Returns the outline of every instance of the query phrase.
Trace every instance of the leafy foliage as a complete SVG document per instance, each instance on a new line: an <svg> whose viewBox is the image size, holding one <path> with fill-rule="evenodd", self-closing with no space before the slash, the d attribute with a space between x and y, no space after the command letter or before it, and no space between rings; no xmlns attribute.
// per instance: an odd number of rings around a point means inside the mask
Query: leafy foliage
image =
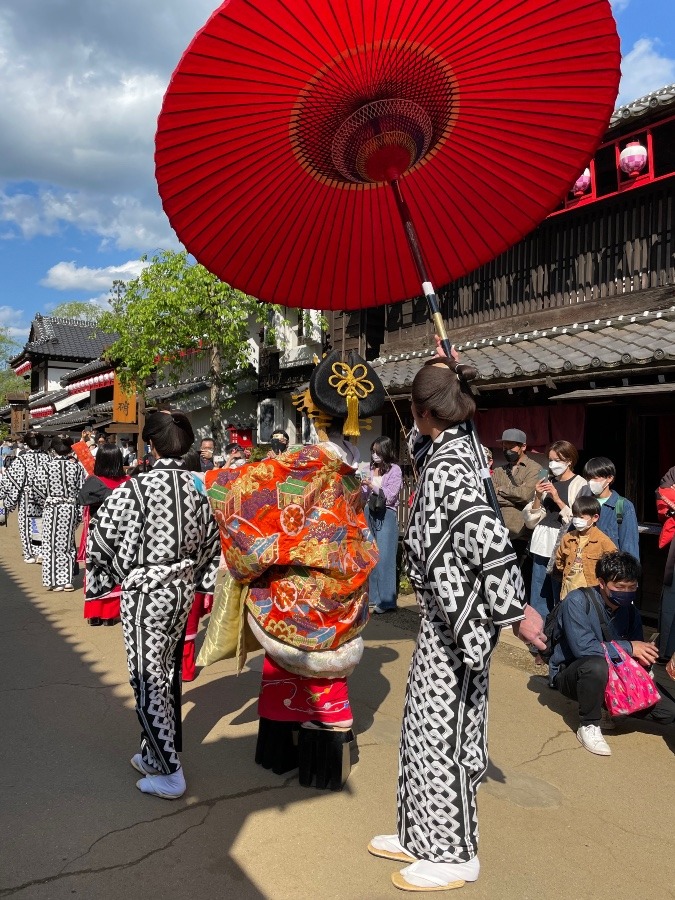
<svg viewBox="0 0 675 900"><path fill-rule="evenodd" d="M7 395L11 393L28 392L26 382L24 378L16 375L8 365L8 360L17 352L18 344L9 336L7 327L0 327L0 406L5 406ZM8 429L0 422L0 439L6 436Z"/></svg>
<svg viewBox="0 0 675 900"><path fill-rule="evenodd" d="M102 316L104 312L103 308L95 303L76 301L69 301L58 305L50 314L50 316L63 318L78 319L84 321L97 322Z"/></svg>
<svg viewBox="0 0 675 900"><path fill-rule="evenodd" d="M177 382L180 376L192 363L191 351L210 355L211 363L210 378L226 391L233 391L237 376L248 366L250 320L260 318L258 301L220 281L201 265L190 263L187 253L163 250L157 253L139 276L128 283L116 282L111 292L111 312L104 312L99 322L101 330L117 334L118 338L105 355L114 361L124 386L143 385L160 365L171 381Z"/></svg>

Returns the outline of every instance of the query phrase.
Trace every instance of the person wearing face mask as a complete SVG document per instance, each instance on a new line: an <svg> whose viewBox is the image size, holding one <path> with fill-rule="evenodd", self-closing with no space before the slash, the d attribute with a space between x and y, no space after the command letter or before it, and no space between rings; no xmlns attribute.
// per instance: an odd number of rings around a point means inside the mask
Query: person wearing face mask
<svg viewBox="0 0 675 900"><path fill-rule="evenodd" d="M371 444L371 462L369 474L363 479L364 491L368 498L365 514L379 551L379 559L369 578L369 597L372 613L379 614L395 611L397 606L396 560L399 534L397 512L402 483L402 471L395 457L393 443L389 437L381 436Z"/></svg>
<svg viewBox="0 0 675 900"><path fill-rule="evenodd" d="M559 600L561 583L555 571L555 551L573 516L571 507L583 488L588 488L585 479L573 472L578 459L578 453L575 447L567 441L556 441L549 447L549 475L536 483L534 499L524 507L523 514L526 526L533 530L530 546L530 553L532 560L532 575L530 593L530 603L544 619Z"/></svg>
<svg viewBox="0 0 675 900"><path fill-rule="evenodd" d="M289 436L287 432L277 429L272 434L270 440L270 449L267 454L268 458L275 458L286 451L289 446Z"/></svg>
<svg viewBox="0 0 675 900"><path fill-rule="evenodd" d="M492 478L505 525L509 530L509 537L521 565L525 558L530 535L524 521L523 510L534 494L536 485L540 478L541 465L526 454L527 446L527 437L525 432L516 428L511 428L504 431L501 438L502 448L507 461L505 465L495 468Z"/></svg>
<svg viewBox="0 0 675 900"><path fill-rule="evenodd" d="M572 506L572 522L573 528L564 535L556 553L556 570L562 575L562 585L560 598L564 599L572 590L585 587L595 587L598 583L596 567L599 560L605 553L617 550L616 544L598 528L601 506L596 498L583 495L577 498Z"/></svg>
<svg viewBox="0 0 675 900"><path fill-rule="evenodd" d="M588 482L590 493L597 498L601 508L598 528L611 539L619 550L629 553L636 558L640 559L638 522L634 505L626 498L621 496L612 488L617 473L614 463L607 457L594 457L584 465L583 476Z"/></svg>
<svg viewBox="0 0 675 900"><path fill-rule="evenodd" d="M612 753L600 729L605 688L608 680L608 668L604 648L612 651L603 638L601 620L619 646L647 669L657 660L658 652L654 644L645 642L639 611L634 607L641 570L638 560L621 550L602 555L596 566L598 585L592 592L582 589L572 590L561 605L559 615L560 637L549 663L549 684L565 696L578 702L580 724L576 735L584 748L597 755L608 756ZM675 723L675 703L664 694L655 705L632 715L631 719L639 718L666 725Z"/></svg>

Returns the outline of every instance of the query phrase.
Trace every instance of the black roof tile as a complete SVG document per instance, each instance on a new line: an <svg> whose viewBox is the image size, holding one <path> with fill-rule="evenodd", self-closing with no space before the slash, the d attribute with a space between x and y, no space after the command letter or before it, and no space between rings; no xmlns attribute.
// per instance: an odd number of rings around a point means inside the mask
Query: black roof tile
<svg viewBox="0 0 675 900"><path fill-rule="evenodd" d="M13 367L25 359L37 357L49 357L87 361L97 359L116 339L118 335L102 332L96 322L45 316L37 314L32 323L28 341L21 352L9 362Z"/></svg>

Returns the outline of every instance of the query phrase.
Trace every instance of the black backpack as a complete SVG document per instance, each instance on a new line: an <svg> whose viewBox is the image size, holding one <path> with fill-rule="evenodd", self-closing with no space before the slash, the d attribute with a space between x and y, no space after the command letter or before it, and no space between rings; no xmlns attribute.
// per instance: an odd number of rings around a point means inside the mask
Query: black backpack
<svg viewBox="0 0 675 900"><path fill-rule="evenodd" d="M547 645L545 650L538 650L539 654L544 661L548 662L552 656L555 648L560 641L562 633L559 617L560 609L565 600L560 600L547 615L544 624L543 632ZM607 642L618 639L611 632L611 628L603 608L599 603L594 588L583 588L586 599L586 611L590 612L591 603L595 606L599 619L604 641ZM631 606L629 617L629 630L632 630L635 619L635 608Z"/></svg>

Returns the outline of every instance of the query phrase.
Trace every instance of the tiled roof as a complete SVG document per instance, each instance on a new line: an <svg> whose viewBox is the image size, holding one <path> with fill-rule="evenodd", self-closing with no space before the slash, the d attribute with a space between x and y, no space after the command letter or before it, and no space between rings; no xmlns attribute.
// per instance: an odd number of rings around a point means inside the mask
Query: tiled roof
<svg viewBox="0 0 675 900"><path fill-rule="evenodd" d="M481 387L525 380L534 385L544 383L546 379L560 374L569 375L586 372L600 374L604 372L633 368L675 359L675 305L668 310L621 316L611 320L602 320L489 339L457 345L462 361L478 369L477 387ZM433 351L425 350L382 357L372 363L387 389L399 393L408 390L417 371Z"/></svg>
<svg viewBox="0 0 675 900"><path fill-rule="evenodd" d="M66 386L83 378L111 370L111 364L103 359L97 358L75 369L60 379L60 385Z"/></svg>
<svg viewBox="0 0 675 900"><path fill-rule="evenodd" d="M32 356L61 358L79 360L96 360L116 339L116 335L101 332L96 322L54 317L47 317L37 314L32 323L29 339L20 354L10 361L12 367L24 359Z"/></svg>
<svg viewBox="0 0 675 900"><path fill-rule="evenodd" d="M633 122L662 107L675 105L675 84L671 84L616 109L610 120L609 132L619 128L627 123L634 124L639 128L639 122Z"/></svg>
<svg viewBox="0 0 675 900"><path fill-rule="evenodd" d="M41 427L41 430L52 432L63 430L77 430L93 419L97 425L110 420L112 413L112 402L108 401L88 407L50 416ZM175 386L169 385L163 385L150 389L146 396L149 405L155 402L161 402L176 397L191 395L208 389L208 383L202 379L196 381ZM38 405L45 405L44 398ZM59 393L67 394L67 390Z"/></svg>
<svg viewBox="0 0 675 900"><path fill-rule="evenodd" d="M63 399L69 396L69 391L62 389L58 389L47 392L41 392L34 397L29 404L29 409L52 405L58 401Z"/></svg>

